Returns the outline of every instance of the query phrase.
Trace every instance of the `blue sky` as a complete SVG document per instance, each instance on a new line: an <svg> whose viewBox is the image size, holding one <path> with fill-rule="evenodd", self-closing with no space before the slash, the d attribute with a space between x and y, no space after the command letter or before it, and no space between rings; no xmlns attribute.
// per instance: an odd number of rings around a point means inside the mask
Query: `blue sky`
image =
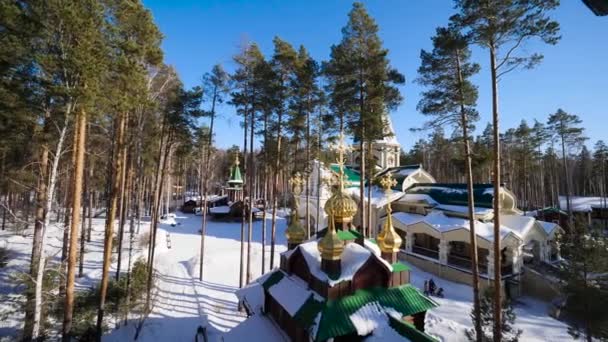
<svg viewBox="0 0 608 342"><path fill-rule="evenodd" d="M272 37L278 36L296 46L304 45L317 60L328 59L331 45L339 42L352 2L340 0L263 1L209 0L144 0L145 5L150 8L165 38L163 44L166 62L176 68L185 85L189 87L200 84L201 76L219 62L229 71L235 70L232 60L243 40L257 42L268 57L272 55ZM501 129L517 126L523 118L530 122L535 119L545 122L548 115L561 108L582 118L591 145L598 139L608 140L608 17L595 17L579 0L562 0L562 4L552 15L560 23L562 39L557 46L547 46L534 41L524 46L528 51L544 53L545 59L537 69L512 72L500 82ZM445 25L453 10L451 0L376 0L363 2L380 27L380 36L389 52L390 63L406 76L406 84L400 89L405 99L402 105L391 115L398 139L406 150L427 133L411 133L410 128L420 127L426 118L415 110L422 88L414 82L421 49L431 49L431 38L437 26ZM475 47L472 57L482 65L482 72L472 80L479 86L480 96L477 107L481 115L478 131L491 119L491 99L487 51ZM224 148L241 142L239 122L231 106L225 105L218 110L219 116L216 144Z"/></svg>

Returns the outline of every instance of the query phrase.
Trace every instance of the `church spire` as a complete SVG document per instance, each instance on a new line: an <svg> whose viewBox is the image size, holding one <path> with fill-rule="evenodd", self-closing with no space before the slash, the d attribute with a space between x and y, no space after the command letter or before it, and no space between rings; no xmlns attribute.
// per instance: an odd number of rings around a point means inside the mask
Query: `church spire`
<svg viewBox="0 0 608 342"><path fill-rule="evenodd" d="M337 180L338 185L338 189L328 200L325 205L325 209L328 215L333 215L334 220L336 225L344 230L348 230L348 225L352 220L357 211L357 203L345 192L344 185L344 174L345 154L348 150L348 146L344 142L344 137L341 131L340 136L340 140L336 149L338 153L337 161L339 168ZM332 213L327 212L327 207L331 207Z"/></svg>
<svg viewBox="0 0 608 342"><path fill-rule="evenodd" d="M377 237L377 242L381 252L382 258L388 262L393 263L397 261L396 254L399 251L402 241L401 237L396 232L392 223L392 210L390 201L388 201L386 208L387 217L383 227L383 229ZM386 196L388 197L392 191L391 189L398 183L392 177L392 175L389 171L380 181L381 186L384 188Z"/></svg>
<svg viewBox="0 0 608 342"><path fill-rule="evenodd" d="M227 189L228 193L229 201L234 202L242 200L243 182L239 165L239 157L238 150L235 154L235 160L230 172L230 177L228 181L228 185L226 189Z"/></svg>

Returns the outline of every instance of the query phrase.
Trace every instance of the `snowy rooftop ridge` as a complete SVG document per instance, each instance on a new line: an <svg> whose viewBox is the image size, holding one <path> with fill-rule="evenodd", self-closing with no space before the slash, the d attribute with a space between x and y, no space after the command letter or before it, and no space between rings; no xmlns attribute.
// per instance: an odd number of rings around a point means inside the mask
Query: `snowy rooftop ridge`
<svg viewBox="0 0 608 342"><path fill-rule="evenodd" d="M322 281L326 281L331 287L343 281L351 280L355 274L365 263L372 256L380 261L392 272L392 266L379 256L376 250L368 244L364 247L354 242L348 243L345 246L341 256L341 272L339 277L335 279L331 279L321 268L321 257L318 248L318 239L301 244L297 247L302 253L310 271L315 277Z"/></svg>
<svg viewBox="0 0 608 342"><path fill-rule="evenodd" d="M573 212L589 212L595 209L608 209L608 198L604 197L589 197L575 196L571 196L570 199L571 208ZM567 200L566 196L559 196L559 201L560 209L567 210Z"/></svg>
<svg viewBox="0 0 608 342"><path fill-rule="evenodd" d="M440 233L443 233L459 229L470 230L470 222L468 219L446 216L443 212L434 210L427 215L414 214L402 212L393 214L392 218L406 225L411 225L422 222L430 226ZM521 240L534 226L535 222L540 222L531 217L516 215L501 215L502 225L501 223L500 233L501 241L508 235L512 235ZM488 241L494 241L493 222L482 222L475 220L475 227L477 236ZM543 227L545 231L550 230L546 233L549 234L556 227Z"/></svg>
<svg viewBox="0 0 608 342"><path fill-rule="evenodd" d="M388 326L388 319L387 314L400 319L400 313L394 309L389 307L387 308L383 307L377 302L371 302L359 308L355 313L353 313L349 318L353 325L356 329L359 336L364 336L370 334L380 327L385 324Z"/></svg>

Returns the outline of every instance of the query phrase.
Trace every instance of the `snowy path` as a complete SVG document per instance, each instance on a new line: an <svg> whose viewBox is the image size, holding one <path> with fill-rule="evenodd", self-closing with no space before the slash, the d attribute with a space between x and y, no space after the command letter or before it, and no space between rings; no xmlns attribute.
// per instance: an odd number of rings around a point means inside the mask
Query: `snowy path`
<svg viewBox="0 0 608 342"><path fill-rule="evenodd" d="M221 333L229 330L244 320L245 316L237 310L237 299L234 293L238 287L240 251L240 222L219 222L209 221L205 246L204 281L199 281L200 235L201 216L178 214L176 227L162 223L158 233L156 264L158 289L154 296L154 307L141 332L140 341L192 341L199 326L207 326L211 340L219 340ZM257 278L261 273L261 220L254 223L252 251L252 279ZM133 327L126 327L113 332L105 337L104 341L123 341L133 336ZM284 229L284 221L280 218L277 229L277 240L276 263L280 253L285 250L283 233ZM167 249L166 232L170 234L171 248ZM268 224L267 237L270 238L270 224ZM267 264L269 261L269 246L267 246Z"/></svg>

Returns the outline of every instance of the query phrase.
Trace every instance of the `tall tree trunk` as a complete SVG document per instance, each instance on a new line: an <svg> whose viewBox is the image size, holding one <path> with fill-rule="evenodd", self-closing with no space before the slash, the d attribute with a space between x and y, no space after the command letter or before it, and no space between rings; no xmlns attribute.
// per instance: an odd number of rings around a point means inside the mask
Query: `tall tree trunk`
<svg viewBox="0 0 608 342"><path fill-rule="evenodd" d="M120 188L120 176L123 168L122 147L124 143L124 139L126 122L126 114L120 114L116 121L117 123L117 143L115 146L115 152L112 164L113 170L111 180L111 185L105 230L102 275L100 289L100 300L98 308L97 322L96 329L97 341L101 341L106 296L108 288L109 272L111 263L112 243L114 232L114 228Z"/></svg>
<svg viewBox="0 0 608 342"><path fill-rule="evenodd" d="M32 252L30 268L30 277L34 280L38 272L42 246L42 236L44 225L44 221L46 214L47 187L48 177L49 147L47 143L48 136L47 136L51 123L49 122L50 118L50 114L47 110L45 114L45 120L40 155L40 162L36 193L36 207L34 232L32 246ZM26 291L26 300L24 328L24 341L32 340L32 330L34 321L35 303L35 293L31 291ZM3 219L2 228L4 231L6 212L6 208L3 209ZM2 175L4 177L4 157L3 159Z"/></svg>
<svg viewBox="0 0 608 342"><path fill-rule="evenodd" d="M73 166L76 164L77 156L77 152L78 136L77 132L78 128L78 122L75 123L73 138L71 164L66 169L71 170L72 174L72 178L70 178L70 172L66 172L65 182L66 190L64 200L64 223L63 238L61 259L60 272L62 276L66 275L67 262L69 251L69 241L70 224L72 204L71 202L74 189L74 170ZM67 282L61 280L59 287L59 297L65 300L65 294Z"/></svg>
<svg viewBox="0 0 608 342"><path fill-rule="evenodd" d="M457 51L457 67L460 98L460 109L461 123L463 135L463 141L465 156L465 161L467 184L467 192L470 238L472 265L471 263L475 322L476 342L482 342L483 338L480 303L479 288L479 282L478 255L475 223L476 221L475 212L472 163L472 156L469 139L468 126L469 122L464 104L464 97L463 80L461 68L460 56Z"/></svg>
<svg viewBox="0 0 608 342"><path fill-rule="evenodd" d="M279 176L279 172L281 164L281 132L282 116L280 113L278 117L277 136L277 153L275 165L273 185L273 210L272 217L271 234L270 269L274 269L274 262L276 231L276 218L278 202L277 200L278 190Z"/></svg>
<svg viewBox="0 0 608 342"><path fill-rule="evenodd" d="M364 142L362 137L359 145L360 153L360 186L359 197L360 201L359 205L361 230L364 236L369 238L371 235L370 227L366 227L366 223L365 190L365 180L366 164L365 160L366 156ZM364 131L364 128L361 129Z"/></svg>
<svg viewBox="0 0 608 342"><path fill-rule="evenodd" d="M566 201L568 216L568 220L571 231L574 229L573 212L572 212L570 195L571 197L570 184L570 177L567 163L565 142L565 138L563 134L559 137L561 138L562 154L563 165L564 167L565 185ZM563 131L563 126L562 129Z"/></svg>
<svg viewBox="0 0 608 342"><path fill-rule="evenodd" d="M370 165L369 169L367 173L367 221L366 225L370 231L370 236L376 236L377 232L376 231L377 227L372 227L371 218L372 213L371 211L372 207L371 200L372 182L373 172L372 165ZM367 146L368 150L367 154L370 159L372 159L372 148L373 142L369 141ZM365 174L362 174L361 177L362 181Z"/></svg>
<svg viewBox="0 0 608 342"><path fill-rule="evenodd" d="M493 205L494 217L494 311L494 325L493 336L494 342L500 342L502 335L502 319L501 268L501 254L500 231L500 213L501 205L500 201L501 175L500 137L499 124L497 75L495 49L494 43L490 47L491 70L492 92L493 133L494 147L493 151L494 155L493 165L494 175L493 183L494 187Z"/></svg>
<svg viewBox="0 0 608 342"><path fill-rule="evenodd" d="M117 251L117 268L115 278L117 281L120 275L122 260L122 245L124 234L124 227L126 218L127 204L127 197L126 193L127 185L127 168L129 167L128 158L128 152L126 138L125 136L124 139L121 153L122 157L122 167L120 175L119 216L118 242ZM127 113L125 120L125 125L128 126L129 121L129 117Z"/></svg>
<svg viewBox="0 0 608 342"><path fill-rule="evenodd" d="M86 172L84 173L83 195L82 216L81 223L81 233L80 242L79 261L78 276L80 279L83 275L84 267L84 260L86 251L85 246L87 232L86 227L86 215L87 205L90 214L90 201L88 201L90 189L89 190L90 177L90 173ZM86 167L91 169L90 164L90 156L87 156L85 151L84 163ZM85 126L85 150L87 150L86 139L86 132L87 128ZM88 125L88 126L90 130L90 125ZM87 202L89 205L88 207Z"/></svg>
<svg viewBox="0 0 608 342"><path fill-rule="evenodd" d="M264 152L263 183L264 188L263 191L263 214L261 243L262 247L262 263L261 274L265 274L266 258L266 234L267 224L266 215L268 196L269 185L268 182L268 166L269 162L268 157L268 114L264 114L264 126L263 131L264 139L263 148Z"/></svg>
<svg viewBox="0 0 608 342"><path fill-rule="evenodd" d="M250 135L249 172L245 175L249 179L248 184L249 190L248 213L248 225L247 248L247 260L246 279L246 283L249 284L252 276L251 271L251 254L253 227L253 210L255 183L255 171L254 158L255 154L254 145L255 117L255 107L252 106L251 114Z"/></svg>
<svg viewBox="0 0 608 342"><path fill-rule="evenodd" d="M311 237L310 214L310 208L309 204L310 194L310 178L311 158L310 143L311 139L310 128L311 123L310 120L310 97L308 100L308 109L306 113L306 157L305 180L305 202L306 200L305 209L305 213L306 235L307 239Z"/></svg>
<svg viewBox="0 0 608 342"><path fill-rule="evenodd" d="M77 137L77 145L74 147L76 151L76 157L74 166L73 183L72 213L70 229L70 238L67 275L66 298L65 297L63 329L62 338L64 342L70 342L71 336L72 321L74 301L74 289L76 260L78 249L78 231L80 223L80 211L82 196L82 188L84 169L85 143L86 139L86 112L82 109L78 117L77 126L74 133Z"/></svg>
<svg viewBox="0 0 608 342"><path fill-rule="evenodd" d="M203 280L204 259L205 243L205 239L207 223L207 219L208 203L207 199L208 193L209 172L209 167L213 142L213 134L215 113L215 109L218 93L217 85L215 86L213 92L210 122L209 135L207 144L206 155L204 160L205 164L205 173L203 181L203 192L205 200L204 205L201 232L200 262L199 269L199 281Z"/></svg>
<svg viewBox="0 0 608 342"><path fill-rule="evenodd" d="M158 186L157 198L155 200L156 205L153 209L152 217L154 217L151 228L152 228L150 245L149 246L149 258L148 267L147 288L145 312L149 313L151 306L151 293L153 285L154 266L156 239L158 227L158 220L162 198L162 192L166 169L167 169L168 161L171 156L171 137L168 135L164 153L165 154L161 158L162 162L159 166L159 174L160 180Z"/></svg>
<svg viewBox="0 0 608 342"><path fill-rule="evenodd" d="M50 174L48 180L45 208L44 222L41 229L40 238L40 251L37 272L35 276L35 292L34 317L32 331L31 335L33 340L38 339L42 324L42 312L43 280L47 257L45 253L46 237L46 230L50 223L50 214L54 198L56 184L58 176L58 167L63 149L71 111L71 104L68 104L65 116L63 128L61 128L53 159L50 166Z"/></svg>
<svg viewBox="0 0 608 342"><path fill-rule="evenodd" d="M246 218L245 201L247 189L247 184L243 184L242 209L241 226L240 243L240 258L239 281L239 288L243 287L245 279L245 226ZM248 123L246 115L247 111L245 107L243 125L244 123L243 144L243 172L245 176L244 181L248 181L247 180L246 176L248 172L247 157L247 143Z"/></svg>

